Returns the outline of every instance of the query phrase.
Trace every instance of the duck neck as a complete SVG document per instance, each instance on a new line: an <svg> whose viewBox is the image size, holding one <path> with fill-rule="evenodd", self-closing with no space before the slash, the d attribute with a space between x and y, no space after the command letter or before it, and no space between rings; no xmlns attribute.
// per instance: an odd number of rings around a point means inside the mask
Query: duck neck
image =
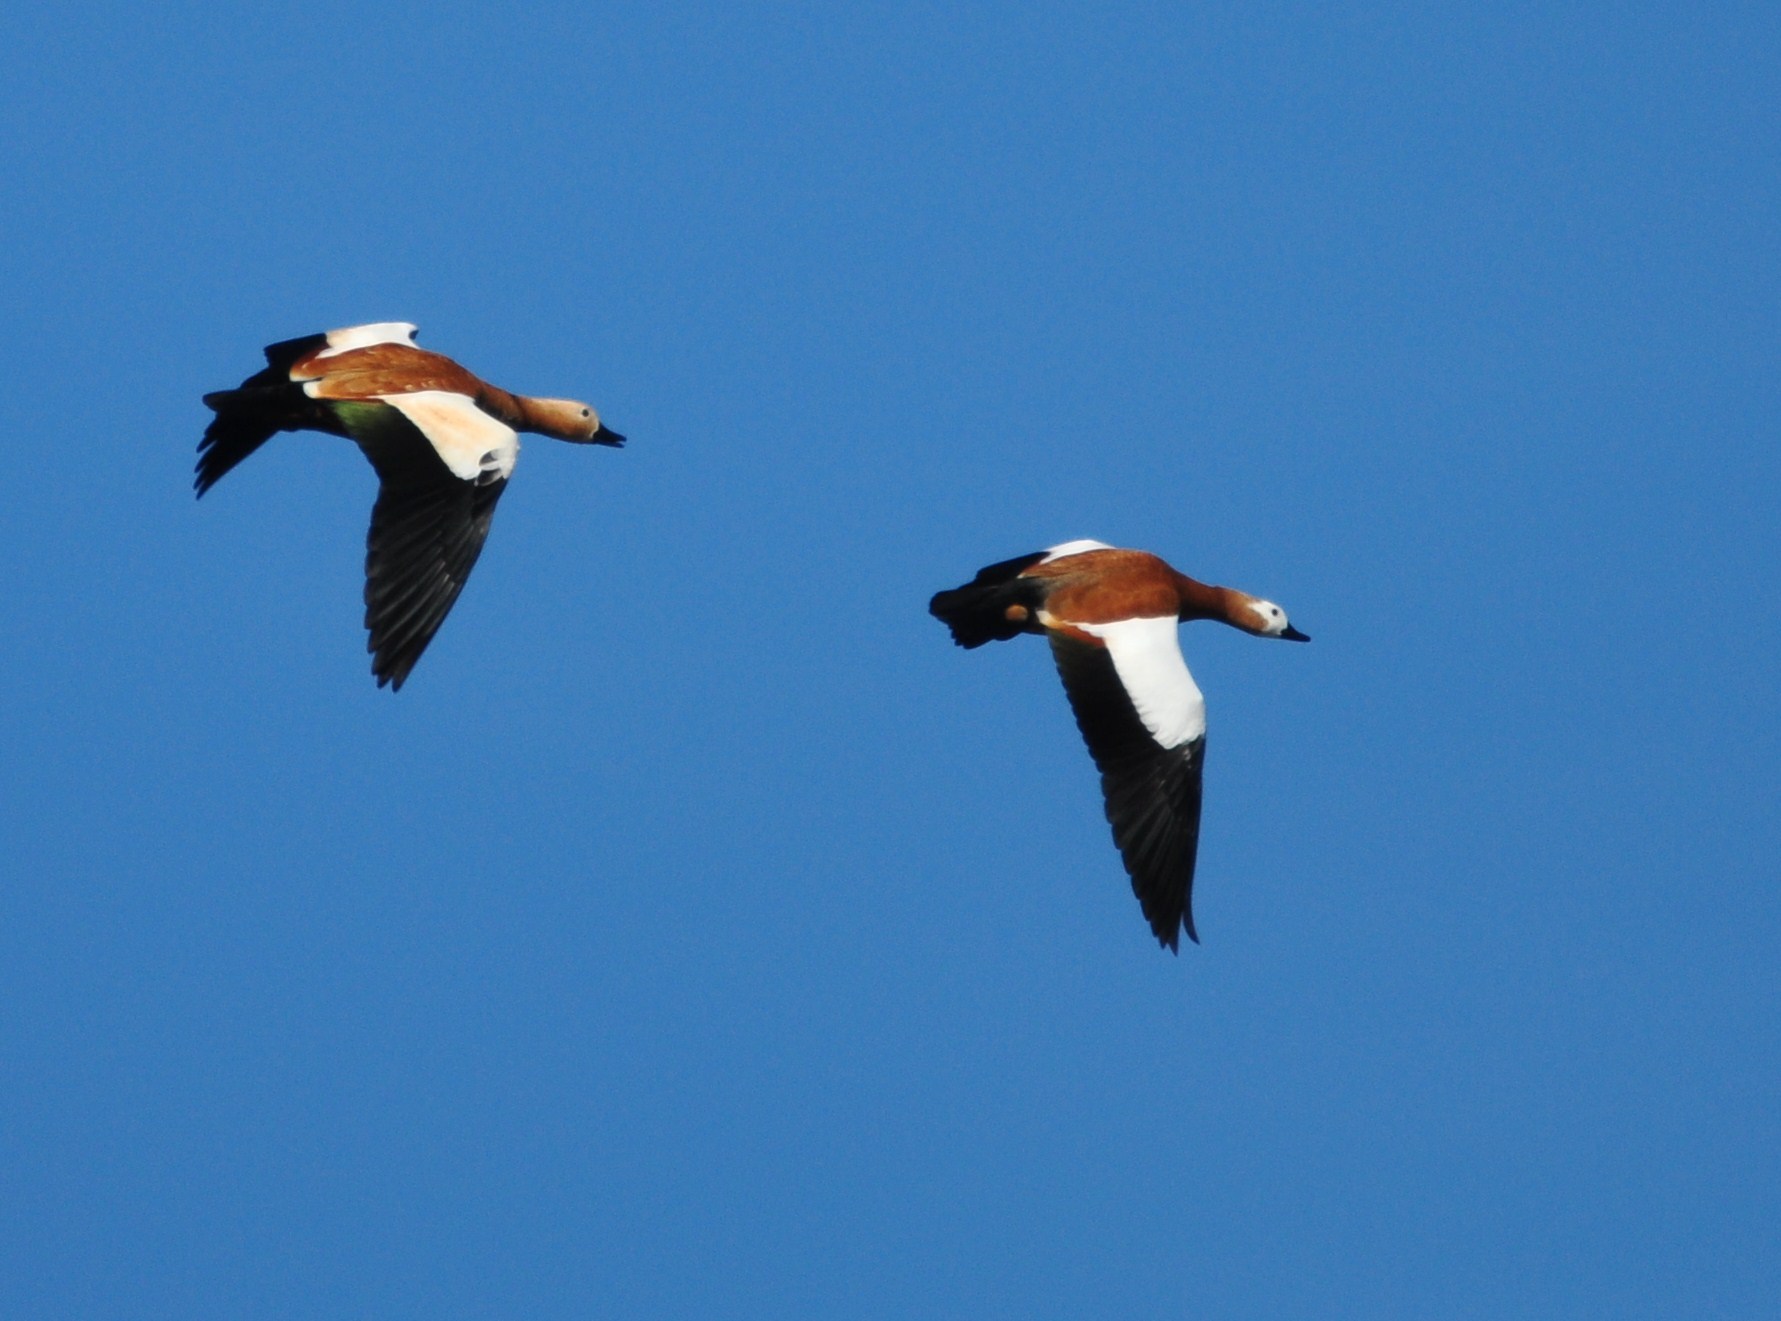
<svg viewBox="0 0 1781 1321"><path fill-rule="evenodd" d="M518 430L532 430L525 406L529 401L485 382L476 397L477 405L484 411L496 417L508 425Z"/></svg>
<svg viewBox="0 0 1781 1321"><path fill-rule="evenodd" d="M1236 607L1240 604L1241 595L1228 588L1203 583L1175 571L1174 577L1180 603L1179 618L1183 620L1214 620L1235 626Z"/></svg>

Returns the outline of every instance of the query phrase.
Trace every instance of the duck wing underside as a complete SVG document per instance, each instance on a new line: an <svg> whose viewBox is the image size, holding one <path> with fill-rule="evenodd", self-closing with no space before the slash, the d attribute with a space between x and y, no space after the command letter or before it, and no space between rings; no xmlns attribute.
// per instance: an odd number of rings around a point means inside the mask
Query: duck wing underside
<svg viewBox="0 0 1781 1321"><path fill-rule="evenodd" d="M376 436L366 435L364 425L356 425L353 432L382 479L367 539L365 620L377 684L399 690L454 605L483 549L506 479L491 472L469 481L454 474L424 437L394 409L383 409Z"/></svg>
<svg viewBox="0 0 1781 1321"><path fill-rule="evenodd" d="M1049 643L1081 734L1100 772L1106 816L1145 917L1160 944L1176 950L1181 928L1197 943L1191 900L1201 813L1204 734L1165 748L1144 724L1107 648L1052 632Z"/></svg>

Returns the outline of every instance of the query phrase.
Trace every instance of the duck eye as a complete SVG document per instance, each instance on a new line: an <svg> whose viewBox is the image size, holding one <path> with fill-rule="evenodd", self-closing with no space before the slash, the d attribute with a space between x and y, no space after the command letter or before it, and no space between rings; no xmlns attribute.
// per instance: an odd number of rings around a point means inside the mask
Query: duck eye
<svg viewBox="0 0 1781 1321"><path fill-rule="evenodd" d="M590 410L586 408L582 408L580 414L584 418L590 417Z"/></svg>

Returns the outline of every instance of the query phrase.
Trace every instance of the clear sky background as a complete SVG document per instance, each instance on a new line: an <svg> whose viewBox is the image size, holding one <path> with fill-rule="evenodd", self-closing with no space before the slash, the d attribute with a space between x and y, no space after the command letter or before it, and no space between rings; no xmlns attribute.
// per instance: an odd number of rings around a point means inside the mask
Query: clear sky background
<svg viewBox="0 0 1781 1321"><path fill-rule="evenodd" d="M11 452L0 635L0 1312L8 1317L1760 1317L1781 1308L1779 416L1781 9L1740 4L364 5L13 5L0 23L0 422ZM240 381L270 340L386 318L508 388L589 398L632 443L616 453L529 439L470 588L401 695L372 686L359 618L371 470L343 440L285 435L194 503L201 393ZM1182 633L1212 724L1196 911L1204 944L1169 956L1148 935L1110 842L1092 769L1040 641L958 652L924 604L986 563L1080 536L1157 550L1189 573L1278 599L1315 641L1290 648L1201 624Z"/></svg>

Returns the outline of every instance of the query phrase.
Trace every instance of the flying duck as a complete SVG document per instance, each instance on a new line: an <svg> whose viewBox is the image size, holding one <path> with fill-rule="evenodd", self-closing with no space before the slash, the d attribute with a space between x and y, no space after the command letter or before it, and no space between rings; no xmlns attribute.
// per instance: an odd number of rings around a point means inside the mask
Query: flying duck
<svg viewBox="0 0 1781 1321"><path fill-rule="evenodd" d="M1045 634L1080 730L1101 775L1106 815L1144 915L1160 944L1176 952L1180 928L1198 943L1190 906L1199 830L1206 720L1204 699L1183 661L1176 627L1181 620L1213 619L1261 637L1307 641L1277 604L1228 588L1208 585L1181 574L1155 555L1086 539L987 566L969 584L934 595L928 610L948 626L956 644L969 649L1025 633Z"/></svg>
<svg viewBox="0 0 1781 1321"><path fill-rule="evenodd" d="M391 322L355 326L283 341L266 347L267 366L235 388L205 395L203 402L216 413L199 445L194 486L199 497L278 431L316 430L357 442L381 479L368 533L364 619L376 682L398 691L450 611L483 548L496 504L516 463L519 430L575 442L621 446L626 438L605 427L593 408L577 401L519 396L486 383L451 359L415 346L415 325Z"/></svg>

